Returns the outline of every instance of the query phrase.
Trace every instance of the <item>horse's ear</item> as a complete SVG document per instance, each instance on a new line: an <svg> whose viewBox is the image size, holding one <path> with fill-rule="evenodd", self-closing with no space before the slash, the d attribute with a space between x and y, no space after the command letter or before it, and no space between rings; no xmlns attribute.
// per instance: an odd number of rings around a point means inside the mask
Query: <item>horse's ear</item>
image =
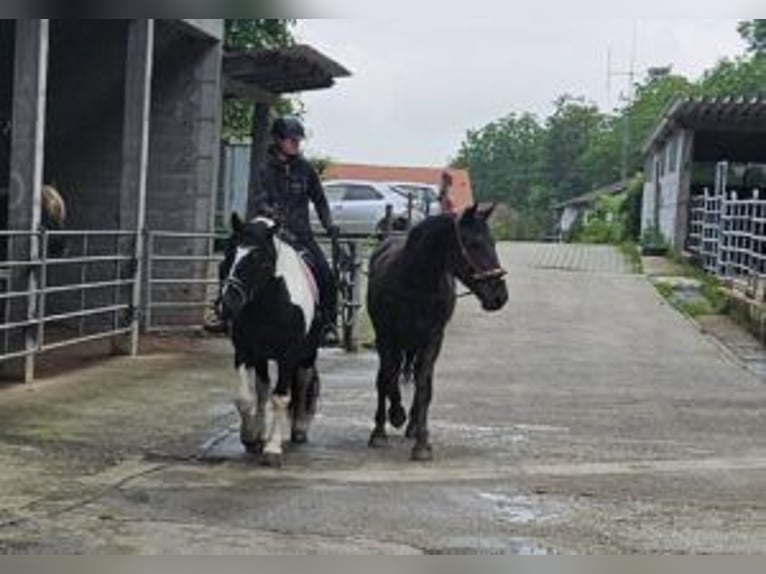
<svg viewBox="0 0 766 574"><path fill-rule="evenodd" d="M485 220L489 219L497 207L497 203L493 202L489 206L479 210L478 215Z"/></svg>
<svg viewBox="0 0 766 574"><path fill-rule="evenodd" d="M461 217L461 221L469 221L475 218L478 209L478 205L479 204L475 203L466 209L463 213Z"/></svg>
<svg viewBox="0 0 766 574"><path fill-rule="evenodd" d="M234 211L231 216L231 229L235 235L239 235L241 232L243 227L243 223L238 213Z"/></svg>

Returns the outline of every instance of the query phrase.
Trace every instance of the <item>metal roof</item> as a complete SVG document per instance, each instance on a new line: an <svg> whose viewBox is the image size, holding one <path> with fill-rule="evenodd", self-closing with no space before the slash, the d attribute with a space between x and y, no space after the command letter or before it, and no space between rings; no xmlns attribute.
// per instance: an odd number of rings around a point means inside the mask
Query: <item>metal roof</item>
<svg viewBox="0 0 766 574"><path fill-rule="evenodd" d="M759 131L766 132L766 99L760 98L734 98L714 99L688 98L676 101L668 108L660 122L644 145L643 152L647 153L658 144L666 140L671 134L680 129L742 131Z"/></svg>
<svg viewBox="0 0 766 574"><path fill-rule="evenodd" d="M625 184L621 181L609 185L583 194L563 202L554 205L554 209L562 209L570 206L591 204L601 197L609 195L616 195L626 190Z"/></svg>
<svg viewBox="0 0 766 574"><path fill-rule="evenodd" d="M352 74L340 64L308 45L295 45L284 48L248 50L225 53L223 61L224 89L226 97L242 97L248 99L269 102L273 102L280 94L293 93L332 87L337 78L347 77Z"/></svg>

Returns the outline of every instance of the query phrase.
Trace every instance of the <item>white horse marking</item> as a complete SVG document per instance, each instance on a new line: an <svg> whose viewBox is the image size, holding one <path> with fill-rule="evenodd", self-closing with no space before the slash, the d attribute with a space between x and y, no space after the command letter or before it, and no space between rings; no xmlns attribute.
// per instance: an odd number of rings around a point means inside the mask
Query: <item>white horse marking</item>
<svg viewBox="0 0 766 574"><path fill-rule="evenodd" d="M264 451L265 454L280 455L283 451L283 445L285 433L289 423L288 418L288 407L290 399L289 396L272 396L271 400L268 402L266 410L267 418L267 423L269 427L268 438Z"/></svg>
<svg viewBox="0 0 766 574"><path fill-rule="evenodd" d="M238 368L239 380L239 391L237 401L237 407L241 414L255 415L256 405L254 391L255 370L242 365Z"/></svg>
<svg viewBox="0 0 766 574"><path fill-rule="evenodd" d="M234 277L237 269L242 260L248 256L252 251L253 247L237 247L234 261L231 267L229 276L230 278Z"/></svg>
<svg viewBox="0 0 766 574"><path fill-rule="evenodd" d="M264 216L260 216L253 219L251 223L260 223L266 225L269 229L273 229L276 225L276 222L273 220Z"/></svg>
<svg viewBox="0 0 766 574"><path fill-rule="evenodd" d="M317 303L317 299L313 292L310 282L303 267L305 264L296 250L292 247L279 239L274 238L277 254L276 276L284 279L292 303L300 308L304 317L306 335L310 331L314 318Z"/></svg>

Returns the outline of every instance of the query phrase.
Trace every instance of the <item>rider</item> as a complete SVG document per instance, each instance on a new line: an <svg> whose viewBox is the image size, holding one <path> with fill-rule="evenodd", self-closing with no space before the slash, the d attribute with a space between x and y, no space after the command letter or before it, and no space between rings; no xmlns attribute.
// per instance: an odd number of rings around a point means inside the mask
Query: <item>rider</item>
<svg viewBox="0 0 766 574"><path fill-rule="evenodd" d="M254 198L255 213L273 214L296 240L299 246L308 252L316 272L323 320L323 344L334 345L339 342L336 327L337 313L337 291L333 272L324 254L315 240L309 221L309 200L313 204L323 227L333 239L337 239L340 230L333 222L325 194L316 170L300 153L301 142L305 137L305 130L300 120L292 115L275 119L271 132L273 143L269 149L267 162L260 175Z"/></svg>

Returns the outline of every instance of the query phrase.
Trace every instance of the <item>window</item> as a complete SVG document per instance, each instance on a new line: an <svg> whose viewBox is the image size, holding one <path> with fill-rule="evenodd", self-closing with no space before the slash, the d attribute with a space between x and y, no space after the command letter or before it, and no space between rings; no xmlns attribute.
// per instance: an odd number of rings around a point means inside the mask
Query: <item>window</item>
<svg viewBox="0 0 766 574"><path fill-rule="evenodd" d="M344 197L344 201L374 201L382 199L382 195L377 192L374 188L367 186L351 185L346 187L346 192Z"/></svg>
<svg viewBox="0 0 766 574"><path fill-rule="evenodd" d="M346 187L341 185L332 185L324 187L325 194L329 202L337 202L341 200L346 190Z"/></svg>
<svg viewBox="0 0 766 574"><path fill-rule="evenodd" d="M678 170L679 142L679 136L674 136L667 146L667 169L668 173L674 173Z"/></svg>

